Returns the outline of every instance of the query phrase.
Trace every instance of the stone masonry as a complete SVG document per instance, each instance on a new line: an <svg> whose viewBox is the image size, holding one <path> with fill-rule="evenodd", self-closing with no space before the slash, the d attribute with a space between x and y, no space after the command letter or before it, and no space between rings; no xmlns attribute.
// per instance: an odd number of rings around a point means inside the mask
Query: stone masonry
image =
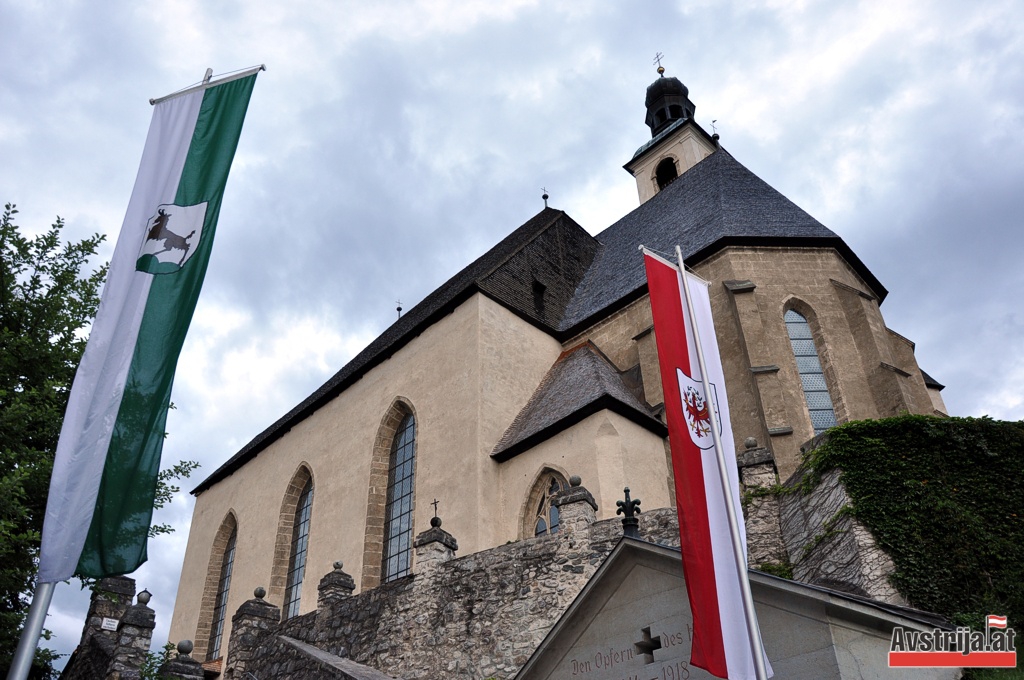
<svg viewBox="0 0 1024 680"><path fill-rule="evenodd" d="M778 495L771 491L778 486L778 476L772 451L758 446L754 437L748 437L745 442L745 451L736 456L740 472L740 480L747 542L748 566L758 568L768 565L782 565L789 560L781 534Z"/></svg>
<svg viewBox="0 0 1024 680"><path fill-rule="evenodd" d="M779 495L782 535L796 580L856 594L893 604L906 605L906 601L890 583L889 578L895 567L890 557L879 547L868 529L846 511L851 502L840 480L841 471L833 470L823 475L811 491L806 494L797 489L810 472L802 467L783 486L792 492Z"/></svg>
<svg viewBox="0 0 1024 680"><path fill-rule="evenodd" d="M233 619L225 677L323 678L381 679L386 678L512 678L623 535L619 519L594 522L596 505L590 493L573 477L573 485L551 501L560 508L563 530L553 535L527 539L463 557L454 557L455 538L440 528L440 522L416 538L417 573L351 596L354 581L339 564L321 581L318 610L280 622L278 609L259 598L245 602ZM667 508L640 514L640 534L645 540L677 547L679 538L674 509Z"/></svg>
<svg viewBox="0 0 1024 680"><path fill-rule="evenodd" d="M416 538L417 573L354 595L355 582L340 562L320 581L318 610L280 622L280 610L262 599L262 589L234 615L225 678L334 678L368 680L439 678L511 678L525 662L623 535L621 519L595 521L597 505L575 475L566 489L551 499L562 515L560 533L525 540L456 558L457 542L437 520ZM903 605L904 601L886 580L893 566L862 525L840 511L849 501L835 473L826 476L810 495L756 491L775 488L778 478L771 452L750 438L737 459L744 490L750 493L745 509L750 566L792 562L796 579ZM640 514L640 538L671 547L680 544L675 508L664 508ZM786 483L789 488L801 483L799 473Z"/></svg>
<svg viewBox="0 0 1024 680"><path fill-rule="evenodd" d="M139 671L150 648L156 613L147 606L151 595L145 591L139 594L137 604L131 604L135 591L135 580L125 577L112 577L100 580L94 587L82 640L60 676L65 680L92 680L97 677L112 680L127 680L141 677Z"/></svg>

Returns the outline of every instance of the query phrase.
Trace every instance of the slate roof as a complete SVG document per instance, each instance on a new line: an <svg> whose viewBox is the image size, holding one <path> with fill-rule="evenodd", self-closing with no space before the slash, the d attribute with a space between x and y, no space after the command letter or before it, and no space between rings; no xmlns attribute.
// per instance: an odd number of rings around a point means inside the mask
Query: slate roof
<svg viewBox="0 0 1024 680"><path fill-rule="evenodd" d="M481 292L562 342L571 338L597 320L643 296L647 290L639 244L669 254L680 244L686 262L691 266L730 245L834 247L865 281L881 301L887 292L840 238L719 148L632 212L593 238L560 209L544 209L413 307L311 395L253 439L192 491L196 495L229 475L285 433L474 294Z"/></svg>
<svg viewBox="0 0 1024 680"><path fill-rule="evenodd" d="M940 383L922 369L920 371L927 387L935 389L939 391L943 390L945 386Z"/></svg>
<svg viewBox="0 0 1024 680"><path fill-rule="evenodd" d="M642 258L637 249L641 244L674 257L674 247L679 244L686 263L692 266L729 245L790 246L819 246L835 248L865 281L881 301L887 292L840 237L816 220L737 161L725 149L719 149L690 169L647 201L598 235L601 246L562 322L562 328L577 331L587 327L597 315L610 313L610 306L623 306L647 292Z"/></svg>
<svg viewBox="0 0 1024 680"><path fill-rule="evenodd" d="M651 409L627 387L617 369L593 343L587 341L561 354L524 407L503 435L491 454L495 460L503 461L533 447L596 412L606 409L613 411L662 436L668 434L665 425L655 418Z"/></svg>

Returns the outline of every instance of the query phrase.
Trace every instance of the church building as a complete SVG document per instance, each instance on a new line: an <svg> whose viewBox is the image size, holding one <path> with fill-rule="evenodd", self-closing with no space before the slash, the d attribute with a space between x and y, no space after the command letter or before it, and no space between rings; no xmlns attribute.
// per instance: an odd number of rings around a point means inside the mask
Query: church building
<svg viewBox="0 0 1024 680"><path fill-rule="evenodd" d="M636 179L640 205L593 237L561 210L546 207L411 308L322 386L238 451L194 489L195 507L171 628L171 640L194 639L196 659L213 661L226 657L232 615L261 586L284 620L316 610L318 580L341 560L360 594L418 573L413 538L430 528L437 504L461 556L562 531L559 505L550 498L569 489L569 477L580 476L597 505L596 521L612 519L625 486L643 501L644 511L675 506L661 382L640 244L669 255L679 245L687 265L710 284L710 294L736 443L766 451L782 481L799 466L801 445L837 423L909 413L945 414L939 385L918 367L912 342L888 328L879 309L887 290L843 240L746 168L694 119L695 107L684 84L661 74L646 91L646 120L652 135L623 167Z"/></svg>

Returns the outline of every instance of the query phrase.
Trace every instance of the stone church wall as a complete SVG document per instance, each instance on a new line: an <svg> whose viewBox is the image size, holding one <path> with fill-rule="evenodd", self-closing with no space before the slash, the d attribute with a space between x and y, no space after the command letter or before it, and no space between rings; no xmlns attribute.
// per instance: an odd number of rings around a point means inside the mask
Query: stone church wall
<svg viewBox="0 0 1024 680"><path fill-rule="evenodd" d="M221 563L211 551L230 512L238 519L237 554L229 612L241 605L242 593L264 584L274 605L283 600L282 574L287 564L274 552L290 529L291 516L281 510L286 489L301 465L307 465L315 482L307 573L323 573L342 555L364 590L376 585L363 566L374 566L374 550L365 537L378 534L381 512L367 496L374 446L384 416L399 397L411 404L417 418L416 531L430 522L430 499L438 498L466 554L523 538L524 504L544 468L580 474L592 484L604 517L609 517L620 489L632 478L636 493L654 506L672 506L674 489L665 441L614 414L597 413L498 466L489 457L491 450L563 349L590 339L622 371L638 368L648 404L664 402L647 297L638 299L563 345L484 295L476 294L303 421L223 482L206 489L197 499L171 634L177 639L196 638L196 657L205 658L209 615L202 599ZM839 422L906 412L932 413L934 406L915 361L912 344L886 328L867 286L833 248L730 247L699 263L696 273L712 282L711 298L727 382L736 445L752 438L773 456L774 469L784 479L797 470L800 446L814 435L782 315L791 307L808 317ZM778 537L770 531L777 509L769 499L754 501L756 553L759 559L780 553ZM314 598L308 583L302 597L302 612L312 611Z"/></svg>
<svg viewBox="0 0 1024 680"><path fill-rule="evenodd" d="M270 583L269 574L283 571L274 551L281 531L290 534L292 517L282 518L282 503L289 484L303 464L312 472L314 491L308 570L313 574L326 572L341 554L358 577L362 575L372 451L381 420L399 396L411 403L417 419L417 449L415 527L427 527L432 511L429 501L437 497L468 552L483 549L505 540L506 526L516 528L517 516L507 518L494 511L491 490L499 487L498 469L487 455L561 351L557 342L484 296L477 294L296 426L227 479L205 490L197 497L171 634L175 638L197 638L196 655L204 659L207 641L198 635L206 573L220 569L211 552L220 529L231 512L237 519L237 542L233 578L239 593L261 584L269 589L268 598L279 605L283 600L283 583ZM303 612L313 607L315 591L303 592ZM244 600L231 598L227 611L234 611Z"/></svg>
<svg viewBox="0 0 1024 680"><path fill-rule="evenodd" d="M251 672L258 677L293 678L343 677L337 673L325 671L325 663L291 641L309 644L331 656L374 668L394 678L510 678L523 665L623 534L621 522L614 519L593 523L594 513L579 502L563 507L564 531L552 536L533 538L431 565L413 575L355 595L321 599L321 606L315 611L279 623L263 618L264 625L251 625L253 614L279 616L277 608L259 600L248 601L249 620L242 610L236 614L225 678L240 678ZM679 536L673 508L640 514L640 534L647 540L678 546ZM324 579L338 578L340 568Z"/></svg>
<svg viewBox="0 0 1024 680"><path fill-rule="evenodd" d="M786 479L795 472L801 459L800 446L815 436L783 318L787 309L794 309L807 318L819 354L838 422L896 415L903 412L931 414L932 404L912 351L912 345L885 327L877 299L865 291L870 289L833 248L728 247L696 266L696 273L712 282L711 300L729 391L734 438L737 444L752 436L759 442L769 441L781 478Z"/></svg>

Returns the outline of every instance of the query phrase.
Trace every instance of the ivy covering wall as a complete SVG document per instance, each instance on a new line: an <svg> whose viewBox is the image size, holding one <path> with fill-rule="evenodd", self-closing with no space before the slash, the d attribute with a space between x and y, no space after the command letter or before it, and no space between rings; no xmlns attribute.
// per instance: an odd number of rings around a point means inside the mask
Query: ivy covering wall
<svg viewBox="0 0 1024 680"><path fill-rule="evenodd" d="M1011 626L1024 627L1024 422L1003 422L985 418L944 418L909 415L880 420L854 422L829 430L826 442L808 454L807 463L817 476L837 467L852 502L852 513L870 529L881 547L889 553L896 565L892 584L916 607L942 614L956 624L982 629L985 614L1008 614Z"/></svg>

